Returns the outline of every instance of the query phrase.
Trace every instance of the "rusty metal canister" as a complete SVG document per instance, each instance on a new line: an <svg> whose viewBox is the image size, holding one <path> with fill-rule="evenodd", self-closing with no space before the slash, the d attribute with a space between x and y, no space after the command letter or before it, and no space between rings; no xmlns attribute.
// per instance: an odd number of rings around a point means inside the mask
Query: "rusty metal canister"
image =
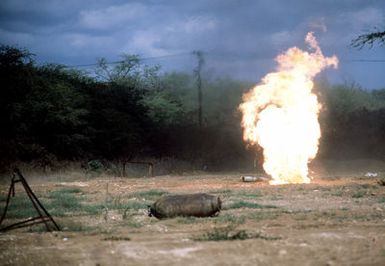
<svg viewBox="0 0 385 266"><path fill-rule="evenodd" d="M217 196L211 195L204 193L197 193L195 194L165 195L155 201L153 205L149 207L149 215L158 218L158 219L169 218L180 216L184 216L205 217L214 216L220 212L221 208L221 199Z"/></svg>

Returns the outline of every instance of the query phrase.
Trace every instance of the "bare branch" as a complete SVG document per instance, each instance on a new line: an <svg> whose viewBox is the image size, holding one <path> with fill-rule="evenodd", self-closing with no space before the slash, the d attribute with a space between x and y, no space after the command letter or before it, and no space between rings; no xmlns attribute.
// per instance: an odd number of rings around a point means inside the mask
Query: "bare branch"
<svg viewBox="0 0 385 266"><path fill-rule="evenodd" d="M356 48L361 49L366 45L367 45L371 48L373 47L376 42L378 42L380 46L384 46L385 44L385 31L378 31L376 32L369 33L367 34L363 34L359 36L351 42L351 46Z"/></svg>

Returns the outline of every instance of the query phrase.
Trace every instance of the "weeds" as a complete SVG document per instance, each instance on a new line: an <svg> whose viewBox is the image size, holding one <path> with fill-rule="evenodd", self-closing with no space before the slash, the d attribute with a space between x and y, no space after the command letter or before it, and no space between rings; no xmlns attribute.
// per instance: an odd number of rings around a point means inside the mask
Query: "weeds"
<svg viewBox="0 0 385 266"><path fill-rule="evenodd" d="M6 216L6 218L24 218L33 217L38 215L37 211L34 208L31 201L26 194L22 195L16 195L15 197L11 197ZM3 213L4 209L2 209L1 214Z"/></svg>
<svg viewBox="0 0 385 266"><path fill-rule="evenodd" d="M105 208L118 210L125 209L126 207L125 201L123 197L120 195L118 195L118 196L110 198L109 200L105 202L104 206Z"/></svg>
<svg viewBox="0 0 385 266"><path fill-rule="evenodd" d="M272 197L271 195L271 200L282 200L285 198L281 195L273 195Z"/></svg>
<svg viewBox="0 0 385 266"><path fill-rule="evenodd" d="M66 232L89 232L95 230L95 227L90 226L81 224L81 223L69 221L64 222L62 221L58 224L60 224L61 231ZM28 232L47 232L46 226L43 224L39 224L28 228Z"/></svg>
<svg viewBox="0 0 385 266"><path fill-rule="evenodd" d="M46 207L52 215L57 216L66 216L71 213L72 215L76 212L82 211L81 199L74 194L82 192L79 188L64 188L59 190L53 191L48 194L48 198L52 200L45 204Z"/></svg>
<svg viewBox="0 0 385 266"><path fill-rule="evenodd" d="M134 210L135 211L142 209L147 209L147 208L149 204L148 202L136 201L127 200L120 196L118 196L106 202L92 205L87 205L83 207L83 211L91 215L104 213L105 220L109 219L108 218L108 212L111 210L118 210L118 213L122 214L122 216L123 220L127 219L129 216L130 211Z"/></svg>
<svg viewBox="0 0 385 266"><path fill-rule="evenodd" d="M256 203L243 201L238 201L223 207L225 208L222 208L226 210L230 209L247 208L258 209L273 208L277 208L277 206L271 205L264 205Z"/></svg>
<svg viewBox="0 0 385 266"><path fill-rule="evenodd" d="M6 195L0 195L0 202L5 202L6 201L7 197Z"/></svg>
<svg viewBox="0 0 385 266"><path fill-rule="evenodd" d="M238 217L234 215L228 214L223 214L225 215L221 215L214 217L203 218L197 217L181 217L176 220L178 224L192 224L201 222L202 223L212 221L215 223L229 223L235 225L244 224L246 221L246 217L242 215Z"/></svg>
<svg viewBox="0 0 385 266"><path fill-rule="evenodd" d="M262 195L263 194L259 191L239 191L237 194L238 196L248 198L252 198L261 197Z"/></svg>
<svg viewBox="0 0 385 266"><path fill-rule="evenodd" d="M339 191L336 191L330 194L333 196L342 197L343 195L343 191L341 190L337 190Z"/></svg>
<svg viewBox="0 0 385 266"><path fill-rule="evenodd" d="M82 192L77 188L65 188L55 191L51 192L46 196L45 201L43 197L39 197L41 202L50 214L54 216L66 216L70 213L72 214L76 212L82 211L81 199L74 194ZM26 194L22 194L11 197L9 207L7 211L6 218L23 218L34 217L38 216L37 210L35 210L31 201Z"/></svg>
<svg viewBox="0 0 385 266"><path fill-rule="evenodd" d="M73 232L89 232L95 230L95 227L82 224L82 223L70 221L66 221L65 223L61 222L61 227L62 231Z"/></svg>
<svg viewBox="0 0 385 266"><path fill-rule="evenodd" d="M381 203L385 203L385 197L381 197L378 202Z"/></svg>
<svg viewBox="0 0 385 266"><path fill-rule="evenodd" d="M82 193L83 191L79 188L70 187L68 188L64 188L50 192L49 195L49 196L54 198L58 196L56 195L65 194L71 194Z"/></svg>
<svg viewBox="0 0 385 266"><path fill-rule="evenodd" d="M105 241L130 241L131 239L129 237L115 236L109 236L102 239Z"/></svg>
<svg viewBox="0 0 385 266"><path fill-rule="evenodd" d="M378 186L372 184L368 184L364 183L365 184L351 184L349 187L353 189L361 190L374 189L378 189Z"/></svg>
<svg viewBox="0 0 385 266"><path fill-rule="evenodd" d="M194 239L194 240L199 241L215 241L236 240L244 240L249 238L249 236L246 232L245 230L241 230L234 232L230 231L233 229L223 228L214 228L213 230L195 238Z"/></svg>
<svg viewBox="0 0 385 266"><path fill-rule="evenodd" d="M247 190L233 191L229 189L222 189L218 190L214 190L208 192L210 193L217 194L223 194L227 196L231 195L229 194L239 197L248 198L252 198L261 197L262 195L263 194L259 191L249 191Z"/></svg>
<svg viewBox="0 0 385 266"><path fill-rule="evenodd" d="M127 225L132 228L139 228L143 227L143 224L139 222L131 220L132 221L129 221Z"/></svg>
<svg viewBox="0 0 385 266"><path fill-rule="evenodd" d="M205 220L200 218L194 217L181 217L177 219L177 223L182 224L193 224L199 221L207 221Z"/></svg>
<svg viewBox="0 0 385 266"><path fill-rule="evenodd" d="M385 178L383 178L379 180L376 182L381 186L385 186Z"/></svg>
<svg viewBox="0 0 385 266"><path fill-rule="evenodd" d="M102 214L105 210L107 215L109 210L118 210L118 212L122 214L124 220L128 217L129 211L133 210L146 209L149 203L149 202L138 201L134 201L130 200L126 197L120 195L118 196L110 198L108 201L102 203L98 203L90 205L86 205L82 207L83 211L91 215L100 214Z"/></svg>
<svg viewBox="0 0 385 266"><path fill-rule="evenodd" d="M280 215L281 214L274 212L270 212L270 211L268 212L257 212L249 213L247 216L247 218L255 220L259 220L274 219L278 218Z"/></svg>
<svg viewBox="0 0 385 266"><path fill-rule="evenodd" d="M240 224L244 224L246 220L246 217L244 216L240 216L238 217L233 215L227 214L223 215L221 215L215 218L215 221L218 222L223 223Z"/></svg>
<svg viewBox="0 0 385 266"><path fill-rule="evenodd" d="M130 196L138 198L142 198L146 200L153 200L163 195L168 194L168 192L160 190L154 190L154 189L152 190L136 192L129 194Z"/></svg>
<svg viewBox="0 0 385 266"><path fill-rule="evenodd" d="M294 216L294 220L301 221L303 221L307 219L308 218L307 215L304 214L300 215L296 214L298 215Z"/></svg>
<svg viewBox="0 0 385 266"><path fill-rule="evenodd" d="M99 203L91 205L83 205L81 209L81 211L86 213L90 215L93 215L102 214L104 210L106 215L108 216L108 211L111 210L118 210L118 212L122 214L123 219L125 219L129 216L129 212L132 210L146 209L148 204L146 202L132 201L124 201L119 197L118 199L114 198L112 201L105 203Z"/></svg>
<svg viewBox="0 0 385 266"><path fill-rule="evenodd" d="M133 201L129 201L120 196L112 198L112 199L105 203L87 204L84 203L85 198L77 195L83 191L78 188L63 188L49 193L46 195L46 199L41 201L49 213L54 216L64 217L65 216L88 215L98 215L103 213L103 210L118 210L127 215L127 211L131 210L147 209L147 202ZM37 216L37 212L33 207L32 203L26 195L12 197L10 203L7 213L7 218L24 218ZM151 192L154 196L157 193Z"/></svg>
<svg viewBox="0 0 385 266"><path fill-rule="evenodd" d="M352 195L352 198L361 198L365 196L366 194L367 193L363 191L359 191L355 193Z"/></svg>
<svg viewBox="0 0 385 266"><path fill-rule="evenodd" d="M219 228L215 228L211 231L205 233L199 236L192 238L196 241L230 241L237 240L256 239L271 240L275 240L282 239L279 237L273 237L260 234L262 233L251 234L246 232L246 230L236 230L234 226L230 225L225 227Z"/></svg>
<svg viewBox="0 0 385 266"><path fill-rule="evenodd" d="M368 184L360 184L362 185L358 185L363 189L375 188L375 186Z"/></svg>
<svg viewBox="0 0 385 266"><path fill-rule="evenodd" d="M92 177L98 176L99 175L103 172L104 168L104 166L102 162L98 160L89 160L91 161L87 162L86 169L86 174L91 176Z"/></svg>
<svg viewBox="0 0 385 266"><path fill-rule="evenodd" d="M27 232L36 233L34 232L38 233L47 232L47 229L45 225L43 224L39 224L34 226L28 227L28 228Z"/></svg>
<svg viewBox="0 0 385 266"><path fill-rule="evenodd" d="M258 233L254 235L253 234L251 238L257 239L268 240L279 240L283 238L281 237L267 236L260 233Z"/></svg>
<svg viewBox="0 0 385 266"><path fill-rule="evenodd" d="M380 221L384 219L385 217L385 215L381 213L374 213L370 214L363 215L359 214L355 214L350 217L354 220L361 221L372 221L376 220Z"/></svg>
<svg viewBox="0 0 385 266"><path fill-rule="evenodd" d="M136 210L143 209L147 209L148 205L148 203L144 202L134 201L130 201L128 202L123 205L125 210L129 209Z"/></svg>
<svg viewBox="0 0 385 266"><path fill-rule="evenodd" d="M104 205L99 204L89 205L88 204L86 205L83 204L81 208L82 212L87 214L90 215L98 215L102 213L103 209L105 209Z"/></svg>
<svg viewBox="0 0 385 266"><path fill-rule="evenodd" d="M216 190L212 190L207 193L218 194L231 194L232 192L232 190L228 189L220 189Z"/></svg>

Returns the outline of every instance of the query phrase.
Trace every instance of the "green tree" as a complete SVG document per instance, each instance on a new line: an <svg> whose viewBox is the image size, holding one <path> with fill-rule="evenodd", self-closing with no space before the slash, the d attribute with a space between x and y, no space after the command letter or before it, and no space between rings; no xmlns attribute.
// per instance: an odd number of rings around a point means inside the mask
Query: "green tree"
<svg viewBox="0 0 385 266"><path fill-rule="evenodd" d="M152 66L143 65L139 56L138 55L134 55L122 54L122 60L116 62L110 63L104 58L99 59L97 65L95 72L98 79L103 82L108 82L126 86L131 87L140 88L146 90L150 89L155 88L159 85L158 72L160 68L158 65Z"/></svg>
<svg viewBox="0 0 385 266"><path fill-rule="evenodd" d="M127 160L139 155L149 147L148 142L148 136L151 131L152 126L149 119L148 108L144 103L145 95L154 90L158 84L157 75L158 67L150 67L142 65L140 59L137 55L122 55L122 60L113 64L108 64L105 59L100 59L96 71L99 81L97 88L93 88L88 91L91 101L91 111L89 117L93 134L93 153L101 157L112 159Z"/></svg>
<svg viewBox="0 0 385 266"><path fill-rule="evenodd" d="M26 50L4 45L0 45L0 85L1 83L0 95L0 164L6 164L13 160L17 159L19 153L17 148L23 141L25 134L28 130L22 116L23 110L23 104L31 88L32 81L32 77L34 73L33 64L33 55Z"/></svg>
<svg viewBox="0 0 385 266"><path fill-rule="evenodd" d="M84 81L78 77L82 74L71 71L68 71L60 65L45 65L47 66L37 67L31 91L27 95L24 105L24 112L23 116L27 122L31 135L35 137L35 141L44 147L50 154L54 154L63 158L76 158L81 157L84 151L84 147L89 140L86 133L87 124L86 117L88 113L85 96L81 88Z"/></svg>
<svg viewBox="0 0 385 266"><path fill-rule="evenodd" d="M8 46L0 46L0 81L2 85L0 92L0 118L1 128L0 155L3 162L18 160L38 160L45 161L56 156L63 158L73 158L81 156L85 142L87 138L84 129L86 125L85 117L87 113L84 96L81 89L87 79L81 79L82 74L69 71L58 65L35 66L31 55L28 51Z"/></svg>
<svg viewBox="0 0 385 266"><path fill-rule="evenodd" d="M122 82L126 82L130 81L135 83L138 79L140 63L140 59L138 55L130 55L122 54L122 60L120 61L109 64L105 58L99 58L96 70L96 74L99 79L105 81L118 83Z"/></svg>
<svg viewBox="0 0 385 266"><path fill-rule="evenodd" d="M143 92L134 88L127 87L113 83L107 84L99 84L95 87L89 89L90 109L88 117L89 122L92 147L89 148L95 156L110 159L128 159L141 153L146 145L147 132L152 129L148 124L146 108L140 103L143 97Z"/></svg>

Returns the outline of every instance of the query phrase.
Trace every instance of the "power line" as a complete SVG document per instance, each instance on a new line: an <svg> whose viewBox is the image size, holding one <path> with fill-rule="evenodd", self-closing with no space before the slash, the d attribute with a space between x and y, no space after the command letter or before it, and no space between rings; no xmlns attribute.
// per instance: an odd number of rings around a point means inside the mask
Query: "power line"
<svg viewBox="0 0 385 266"><path fill-rule="evenodd" d="M150 60L155 59L166 58L175 57L187 55L192 55L192 52L186 53L188 52L183 52L185 53L170 54L168 55L158 56L143 58L139 59L142 61Z"/></svg>
<svg viewBox="0 0 385 266"><path fill-rule="evenodd" d="M186 55L190 55L193 53L189 52L191 53L184 52L184 53L171 54L167 55L155 56L151 57L147 57L139 58L140 61L147 61L155 59L160 59L165 58L176 57ZM98 63L91 63L89 64L70 65L65 65L66 68L70 68L85 67L89 67L98 65ZM108 62L105 64L109 65L112 65L119 64L124 62L124 60L120 60L118 61Z"/></svg>
<svg viewBox="0 0 385 266"><path fill-rule="evenodd" d="M188 55L192 55L192 53L190 52L184 52L182 53L171 54L165 55L139 58L140 61L150 61L156 59L160 59L176 57ZM340 62L354 62L373 63L384 63L385 59L340 59ZM225 54L223 53L222 55L215 53L204 52L206 56L207 55L219 56L237 58L243 58L247 55ZM91 67L96 66L99 64L97 63L90 63L88 64L68 65L64 65L65 68L72 68ZM110 65L114 65L119 64L124 62L124 60L120 60L118 61L108 62L105 64ZM266 58L263 59L266 60Z"/></svg>
<svg viewBox="0 0 385 266"><path fill-rule="evenodd" d="M350 59L346 60L342 60L342 61L351 62L385 62L385 59L353 59L349 60Z"/></svg>

